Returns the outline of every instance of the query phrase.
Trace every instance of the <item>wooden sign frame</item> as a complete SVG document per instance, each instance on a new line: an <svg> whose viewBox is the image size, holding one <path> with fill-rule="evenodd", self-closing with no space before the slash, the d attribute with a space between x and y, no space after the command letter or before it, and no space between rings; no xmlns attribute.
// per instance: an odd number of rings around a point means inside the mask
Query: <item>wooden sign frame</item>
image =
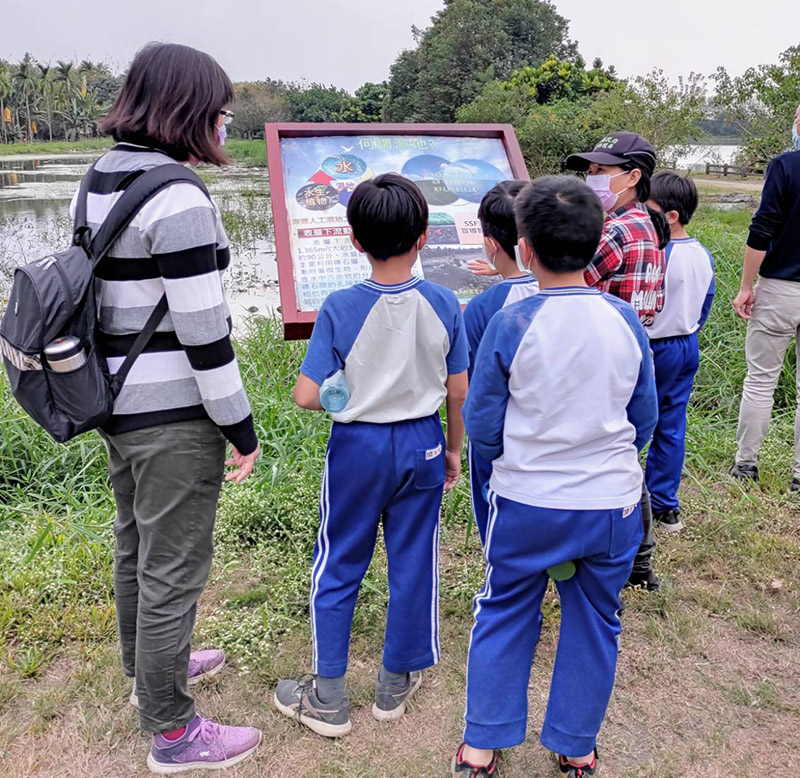
<svg viewBox="0 0 800 778"><path fill-rule="evenodd" d="M285 138L334 137L361 135L428 136L501 139L514 177L523 180L530 178L523 155L512 126L496 124L445 124L301 123L268 123L265 127L265 135L277 258L282 320L285 340L310 338L317 312L298 310L295 286L294 266L291 248L291 235L281 152L281 140Z"/></svg>

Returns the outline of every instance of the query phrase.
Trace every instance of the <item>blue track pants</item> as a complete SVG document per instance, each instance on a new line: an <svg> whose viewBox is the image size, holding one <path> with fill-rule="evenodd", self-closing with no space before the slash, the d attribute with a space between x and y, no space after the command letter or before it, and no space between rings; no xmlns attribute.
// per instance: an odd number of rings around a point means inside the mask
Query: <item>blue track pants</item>
<svg viewBox="0 0 800 778"><path fill-rule="evenodd" d="M639 505L617 510L577 511L536 508L508 500L490 491L486 548L487 568L485 585L476 598L468 664L465 742L475 748L498 749L517 745L525 740L530 669L539 635L541 602L548 584L547 568L573 559L578 570L571 579L557 583L562 613L559 643L541 741L550 751L573 756L587 754L594 748L614 683L618 646L620 593L629 576L643 532Z"/></svg>
<svg viewBox="0 0 800 778"><path fill-rule="evenodd" d="M479 533L481 544L485 545L486 532L489 508L487 498L488 488L492 473L492 463L484 458L470 443L468 449L469 470L472 508L475 522Z"/></svg>
<svg viewBox="0 0 800 778"><path fill-rule="evenodd" d="M439 414L415 420L384 424L356 422L332 425L323 478L320 503L320 526L314 554L310 603L314 673L335 678L346 673L352 619L360 584L372 558L381 518L388 559L389 598L383 664L390 672L401 673L422 669L438 662L438 563L439 517L445 477L445 444Z"/></svg>
<svg viewBox="0 0 800 778"><path fill-rule="evenodd" d="M678 494L685 456L686 414L695 376L699 366L699 355L697 333L686 336L651 340L659 406L659 418L647 456L646 469L646 485L650 492L653 511L657 513L679 509Z"/></svg>

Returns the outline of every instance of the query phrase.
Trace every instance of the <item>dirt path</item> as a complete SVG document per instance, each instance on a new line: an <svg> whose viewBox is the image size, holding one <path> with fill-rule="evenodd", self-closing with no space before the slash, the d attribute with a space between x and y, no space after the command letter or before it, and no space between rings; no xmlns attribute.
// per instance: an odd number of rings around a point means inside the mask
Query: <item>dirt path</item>
<svg viewBox="0 0 800 778"><path fill-rule="evenodd" d="M764 183L763 179L754 178L748 179L721 177L703 177L695 176L694 180L699 189L705 194L710 190L717 190L749 192L761 192L763 188Z"/></svg>

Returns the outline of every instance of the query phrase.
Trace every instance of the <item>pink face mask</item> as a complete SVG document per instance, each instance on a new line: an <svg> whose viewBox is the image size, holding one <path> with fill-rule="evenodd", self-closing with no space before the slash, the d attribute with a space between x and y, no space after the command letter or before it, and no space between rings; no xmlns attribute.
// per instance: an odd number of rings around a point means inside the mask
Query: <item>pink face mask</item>
<svg viewBox="0 0 800 778"><path fill-rule="evenodd" d="M611 179L627 174L623 172L612 176L605 174L587 175L586 182L589 187L599 198L604 209L608 213L613 209L619 198L619 194L612 191L610 187Z"/></svg>
<svg viewBox="0 0 800 778"><path fill-rule="evenodd" d="M227 129L225 124L220 125L222 126L218 126L219 144L220 146L224 146L227 135Z"/></svg>

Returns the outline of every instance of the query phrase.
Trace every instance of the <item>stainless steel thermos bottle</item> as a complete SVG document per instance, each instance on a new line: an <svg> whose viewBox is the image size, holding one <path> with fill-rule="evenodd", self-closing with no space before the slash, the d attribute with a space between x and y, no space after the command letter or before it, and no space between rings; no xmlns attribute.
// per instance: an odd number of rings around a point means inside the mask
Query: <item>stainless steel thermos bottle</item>
<svg viewBox="0 0 800 778"><path fill-rule="evenodd" d="M50 369L56 372L67 372L75 370L85 364L87 359L86 353L82 343L78 338L71 336L67 336L57 339L46 345L44 349L44 354Z"/></svg>

